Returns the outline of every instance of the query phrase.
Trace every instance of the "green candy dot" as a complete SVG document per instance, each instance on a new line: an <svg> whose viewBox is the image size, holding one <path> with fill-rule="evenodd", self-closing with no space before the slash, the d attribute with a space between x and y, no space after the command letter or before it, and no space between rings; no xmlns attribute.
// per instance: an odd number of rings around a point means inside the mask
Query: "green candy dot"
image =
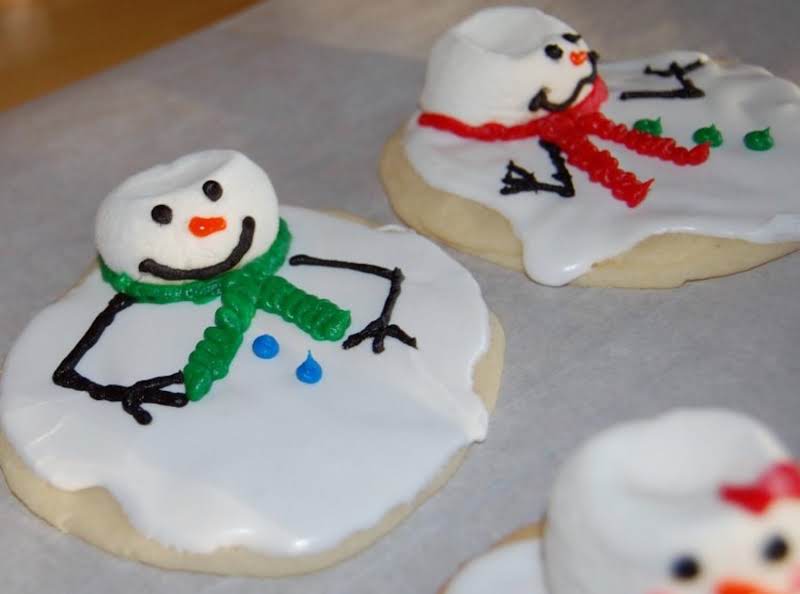
<svg viewBox="0 0 800 594"><path fill-rule="evenodd" d="M639 119L633 124L634 129L655 136L660 136L663 131L660 117L656 119Z"/></svg>
<svg viewBox="0 0 800 594"><path fill-rule="evenodd" d="M770 133L770 127L763 130L755 130L750 132L745 135L743 140L746 147L751 150L758 151L765 151L771 149L774 145L774 140Z"/></svg>
<svg viewBox="0 0 800 594"><path fill-rule="evenodd" d="M707 143L715 148L721 146L723 142L723 136L713 123L709 126L700 128L694 132L692 138L695 143L700 144Z"/></svg>

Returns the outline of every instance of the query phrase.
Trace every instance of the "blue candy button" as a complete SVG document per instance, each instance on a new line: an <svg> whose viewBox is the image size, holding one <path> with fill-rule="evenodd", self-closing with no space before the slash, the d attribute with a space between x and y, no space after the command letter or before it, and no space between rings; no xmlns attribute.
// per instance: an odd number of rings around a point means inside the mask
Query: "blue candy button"
<svg viewBox="0 0 800 594"><path fill-rule="evenodd" d="M268 334L264 334L259 336L253 341L252 348L254 354L261 359L270 359L276 357L280 350L279 344L274 337Z"/></svg>

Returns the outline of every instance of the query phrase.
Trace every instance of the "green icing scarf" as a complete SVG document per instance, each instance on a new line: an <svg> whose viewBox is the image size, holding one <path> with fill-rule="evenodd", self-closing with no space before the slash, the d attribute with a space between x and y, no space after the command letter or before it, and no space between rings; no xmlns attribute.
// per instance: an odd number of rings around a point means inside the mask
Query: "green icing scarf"
<svg viewBox="0 0 800 594"><path fill-rule="evenodd" d="M333 303L305 292L274 273L285 263L292 237L286 222L281 218L277 236L269 250L242 267L219 275L209 280L175 284L140 283L124 273L113 272L99 257L102 278L118 292L129 296L142 303L163 304L188 301L198 304L207 303L219 297L222 303L215 313L214 324L206 328L183 369L186 396L193 401L200 400L209 392L214 382L225 377L257 310L277 315L286 321L295 325L316 340L336 341L342 338L351 322L350 312L341 309Z"/></svg>

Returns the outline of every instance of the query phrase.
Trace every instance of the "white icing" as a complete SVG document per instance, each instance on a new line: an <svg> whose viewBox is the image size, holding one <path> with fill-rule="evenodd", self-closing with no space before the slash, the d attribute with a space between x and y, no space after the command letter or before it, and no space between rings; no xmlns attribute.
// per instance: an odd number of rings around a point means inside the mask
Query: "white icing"
<svg viewBox="0 0 800 594"><path fill-rule="evenodd" d="M524 267L533 280L550 285L564 285L588 271L592 264L624 252L651 235L674 232L743 239L758 243L800 240L800 169L796 165L800 150L800 89L791 82L774 77L762 68L743 65L725 68L711 61L688 76L707 95L701 99L644 99L619 101L622 90L665 90L678 87L676 80L644 75L645 65L665 69L673 60L683 65L707 56L694 52L671 52L640 60L603 65L598 68L611 93L601 111L613 120L631 126L637 119L661 117L665 135L676 139L679 144L691 147L693 132L714 122L725 138L722 146L713 149L708 161L697 167L681 167L655 158L639 156L623 146L589 137L600 149L608 149L619 161L621 167L636 174L640 180L656 178L647 199L632 210L598 183L591 182L584 171L569 165L577 196L568 200L545 192L503 196L499 192L509 159L534 173L541 182L552 182L553 166L536 138L507 142L480 142L418 125L416 113L409 123L405 139L406 154L414 168L430 186L474 200L503 214L523 244ZM523 112L501 118L505 105L491 97L498 112L491 118L478 117L493 112L483 104L488 95L478 94L475 100L454 84L449 99L440 102L455 106L449 114L476 125L493 119L502 123L518 123ZM424 110L432 72L444 82L468 67L466 50L452 51L450 57L432 53L428 84L421 103ZM512 66L500 67L510 56L491 55L497 70L473 71L470 79L477 88L494 86L496 78L511 75ZM757 153L746 148L742 139L746 133L769 126L776 144L772 150ZM506 25L510 35L520 34L515 19ZM474 106L477 120L458 116L468 113L467 103ZM527 98L537 93L539 83L532 77ZM435 85L443 97L448 91L446 84ZM531 11L530 18L538 18L538 11Z"/></svg>
<svg viewBox="0 0 800 594"><path fill-rule="evenodd" d="M585 594L673 592L718 592L719 585L728 580L742 580L766 591L788 593L795 570L791 563L769 563L762 558L762 550L771 535L781 533L789 543L800 543L800 502L796 499L777 500L760 516L720 499L719 490L723 485L752 483L775 463L788 460L789 454L764 426L745 415L718 409L680 409L651 420L622 424L597 435L580 448L562 467L551 493L544 547L547 581L551 594ZM677 557L688 554L695 556L703 569L699 577L684 583L671 579L670 566Z"/></svg>
<svg viewBox="0 0 800 594"><path fill-rule="evenodd" d="M651 420L620 424L588 440L560 469L551 493L543 548L538 541L525 541L495 550L467 564L452 581L446 594L481 594L491 592L522 594L732 594L737 591L758 594L797 592L800 582L796 548L800 542L800 501L795 498L777 499L759 516L721 499L718 490L724 485L750 484L774 464L787 461L789 454L765 426L744 415L721 409L679 409ZM673 562L682 555L694 556L701 570L696 579L679 581L669 575ZM763 555L765 544L780 534L790 546L788 559L769 562ZM726 585L737 584L737 589L726 590Z"/></svg>
<svg viewBox="0 0 800 594"><path fill-rule="evenodd" d="M489 346L488 312L479 288L468 272L432 243L412 233L378 231L307 210L287 207L280 210L294 236L291 252L402 268L406 278L391 320L419 340L416 350L388 337L384 354L374 355L369 340L346 352L339 343L317 342L275 316L257 313L229 372L203 400L182 409L145 405L154 415L153 424L142 428L115 403L93 401L87 394L54 386L50 375L114 294L95 272L61 300L41 312L24 331L7 358L0 388L0 425L16 451L38 475L60 489L75 490L101 485L113 493L137 531L163 544L199 554L234 545L276 555L300 555L330 549L347 536L376 524L390 508L411 501L457 450L485 436L488 412L472 388L473 366ZM77 370L97 382L127 385L137 380L179 370L213 316L217 302L207 304L135 305L122 312L80 364ZM297 286L351 310L354 333L378 315L388 292L387 280L351 271L287 265L279 273ZM323 380L315 385L301 384L293 374L310 349L323 368ZM275 336L281 349L276 359L260 360L250 351L253 340L264 332Z"/></svg>
<svg viewBox="0 0 800 594"><path fill-rule="evenodd" d="M96 245L105 262L115 271L124 272L134 279L149 282L169 282L139 271L139 263L146 259L153 259L162 265L184 270L211 266L225 260L239 242L243 219L249 215L256 224L252 245L236 266L242 266L268 249L277 234L278 224L278 207L275 192L267 174L242 153L228 150L209 150L184 156L171 163L158 165L130 177L109 194L98 209L96 225ZM190 232L189 223L194 218L224 218L226 226L224 230L200 237ZM170 224L160 224L151 218L151 210L158 205L168 206L173 213ZM213 202L202 192L203 183L213 179L222 186L223 195Z"/></svg>
<svg viewBox="0 0 800 594"><path fill-rule="evenodd" d="M541 571L541 549L539 540L523 540L496 548L466 564L452 579L446 590L446 594L542 594L546 592Z"/></svg>
<svg viewBox="0 0 800 594"><path fill-rule="evenodd" d="M571 42L564 39L562 34L575 32L568 25L536 9L520 7L498 7L480 11L451 29L436 43L431 52L420 104L424 111L445 114L475 126L491 121L512 125L548 114L543 109L534 114L527 110L531 98L541 89L546 89L549 101L558 104L568 99L581 79L593 74L590 60L574 65L570 58L571 52L585 52L589 49L584 41ZM549 44L558 45L564 52L557 61L547 56L544 49ZM590 92L588 87L581 91L580 99Z"/></svg>

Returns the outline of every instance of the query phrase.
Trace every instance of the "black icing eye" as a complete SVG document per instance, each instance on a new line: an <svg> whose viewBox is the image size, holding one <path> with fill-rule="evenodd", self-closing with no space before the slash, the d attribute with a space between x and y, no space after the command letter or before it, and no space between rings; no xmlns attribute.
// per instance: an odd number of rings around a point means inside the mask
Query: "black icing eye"
<svg viewBox="0 0 800 594"><path fill-rule="evenodd" d="M701 568L699 563L696 558L686 555L678 557L674 560L670 569L670 573L673 579L680 581L688 581L697 578L701 572Z"/></svg>
<svg viewBox="0 0 800 594"><path fill-rule="evenodd" d="M159 204L151 209L151 216L153 220L157 223L161 225L166 225L170 223L172 219L173 214L171 208L163 204Z"/></svg>
<svg viewBox="0 0 800 594"><path fill-rule="evenodd" d="M569 42L574 44L578 42L581 38L582 37L580 34L574 33L567 33L562 35L563 39L564 39Z"/></svg>
<svg viewBox="0 0 800 594"><path fill-rule="evenodd" d="M223 193L223 189L221 185L215 180L209 180L203 183L202 189L204 193L210 200L215 202L220 199Z"/></svg>
<svg viewBox="0 0 800 594"><path fill-rule="evenodd" d="M545 47L544 51L548 57L554 60L558 60L562 57L564 52L558 45L554 44L550 44Z"/></svg>
<svg viewBox="0 0 800 594"><path fill-rule="evenodd" d="M780 533L772 536L767 540L762 549L762 555L764 560L770 563L776 563L785 559L790 554L790 547L785 538Z"/></svg>

